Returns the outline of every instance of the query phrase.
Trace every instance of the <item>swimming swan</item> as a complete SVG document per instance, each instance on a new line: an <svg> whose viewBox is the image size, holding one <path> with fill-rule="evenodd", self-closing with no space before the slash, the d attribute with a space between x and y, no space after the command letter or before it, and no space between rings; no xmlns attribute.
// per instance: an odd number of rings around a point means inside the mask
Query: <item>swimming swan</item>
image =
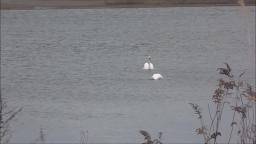
<svg viewBox="0 0 256 144"><path fill-rule="evenodd" d="M154 68L153 64L151 62L151 58L149 55L146 60L147 61L144 65L143 69L146 70L153 70Z"/></svg>
<svg viewBox="0 0 256 144"><path fill-rule="evenodd" d="M153 74L152 79L154 80L158 80L163 79L163 76L161 74L157 73L155 74Z"/></svg>

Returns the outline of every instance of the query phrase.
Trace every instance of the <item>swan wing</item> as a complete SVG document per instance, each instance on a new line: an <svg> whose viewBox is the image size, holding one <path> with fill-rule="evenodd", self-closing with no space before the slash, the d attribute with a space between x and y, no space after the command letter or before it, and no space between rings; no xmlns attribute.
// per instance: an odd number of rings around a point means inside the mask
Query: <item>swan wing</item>
<svg viewBox="0 0 256 144"><path fill-rule="evenodd" d="M151 63L149 63L149 69L153 70L154 69L154 65Z"/></svg>
<svg viewBox="0 0 256 144"><path fill-rule="evenodd" d="M145 63L143 69L148 70L150 66L148 63Z"/></svg>
<svg viewBox="0 0 256 144"><path fill-rule="evenodd" d="M159 79L163 79L163 77L160 73L159 75Z"/></svg>

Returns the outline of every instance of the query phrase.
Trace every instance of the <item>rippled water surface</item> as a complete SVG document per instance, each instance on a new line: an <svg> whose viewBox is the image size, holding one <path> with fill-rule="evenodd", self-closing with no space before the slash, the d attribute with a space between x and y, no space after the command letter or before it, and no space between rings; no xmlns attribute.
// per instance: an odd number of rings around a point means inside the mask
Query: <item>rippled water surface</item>
<svg viewBox="0 0 256 144"><path fill-rule="evenodd" d="M80 131L88 131L89 142L106 142L110 143L133 142L143 142L143 137L137 132L141 129L147 130L156 136L159 131L163 132L163 142L200 142L202 139L196 135L194 131L199 125L188 103L193 102L207 104L215 87L218 76L216 68L222 66L224 62L228 62L233 68L234 73L240 73L243 69L247 72L245 78L253 83L254 65L253 61L255 44L255 20L254 15L255 7L250 7L250 16L242 17L238 7L184 7L182 8L135 8L56 10L15 10L1 11L1 59L1 72L2 94L11 108L23 107L23 111L18 115L12 126L13 134L11 142L35 142L39 135L40 127L44 129L47 142L80 142ZM155 70L148 73L142 69L146 55L151 55ZM161 73L165 79L159 81L150 80L152 73Z"/></svg>

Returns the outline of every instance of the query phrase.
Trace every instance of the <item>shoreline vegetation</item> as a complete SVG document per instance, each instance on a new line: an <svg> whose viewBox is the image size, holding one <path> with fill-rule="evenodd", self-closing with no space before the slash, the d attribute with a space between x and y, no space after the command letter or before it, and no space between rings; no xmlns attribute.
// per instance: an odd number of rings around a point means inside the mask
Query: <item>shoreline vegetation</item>
<svg viewBox="0 0 256 144"><path fill-rule="evenodd" d="M255 90L251 84L247 83L247 81L242 79L242 77L245 73L245 71L241 73L238 77L233 75L231 71L230 65L225 62L226 68L218 68L219 74L224 76L219 79L217 86L212 97L212 104L208 103L208 108L209 116L210 120L204 120L205 117L202 113L201 107L197 104L189 103L193 107L194 112L198 117L201 126L195 130L197 134L202 136L205 144L217 144L217 141L221 135L226 139L227 144L230 144L232 138L237 140L237 143L244 144L256 144L256 126L255 122L256 116L256 94ZM223 133L223 129L230 129L230 132L224 132L224 136ZM224 124L224 121L229 122L230 125ZM233 118L227 118L231 116Z"/></svg>
<svg viewBox="0 0 256 144"><path fill-rule="evenodd" d="M87 8L85 9L96 8L144 8L165 7L192 7L213 6L239 6L239 5L236 0L93 0L95 1L87 0L1 0L1 10L23 10L44 9L80 9ZM247 0L245 1L246 5L256 6L255 5L255 0Z"/></svg>

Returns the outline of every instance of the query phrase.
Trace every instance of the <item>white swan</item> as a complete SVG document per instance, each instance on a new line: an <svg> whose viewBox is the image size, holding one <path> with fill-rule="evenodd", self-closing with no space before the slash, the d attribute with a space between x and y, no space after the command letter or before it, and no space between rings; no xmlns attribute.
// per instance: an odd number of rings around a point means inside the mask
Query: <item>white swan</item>
<svg viewBox="0 0 256 144"><path fill-rule="evenodd" d="M152 79L154 80L158 80L163 79L163 76L161 74L157 73L155 74L153 74Z"/></svg>
<svg viewBox="0 0 256 144"><path fill-rule="evenodd" d="M147 61L144 65L143 69L146 70L153 70L154 68L154 66L151 62L151 58L149 55L146 60Z"/></svg>

